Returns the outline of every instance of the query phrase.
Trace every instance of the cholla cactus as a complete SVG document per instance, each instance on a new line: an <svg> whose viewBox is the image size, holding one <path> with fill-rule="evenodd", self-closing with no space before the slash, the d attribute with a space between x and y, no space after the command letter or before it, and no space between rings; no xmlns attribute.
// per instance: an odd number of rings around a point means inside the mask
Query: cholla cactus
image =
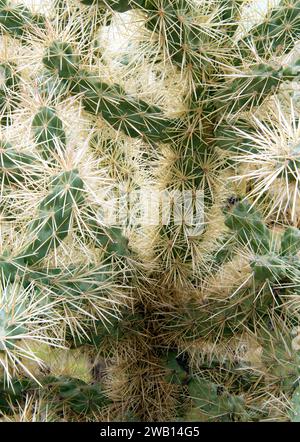
<svg viewBox="0 0 300 442"><path fill-rule="evenodd" d="M299 420L300 282L300 173L300 139L297 92L300 66L297 44L300 34L300 2L295 0L272 1L265 10L252 16L256 2L240 0L71 0L26 1L0 0L0 178L0 241L0 421L162 421L242 421Z"/></svg>

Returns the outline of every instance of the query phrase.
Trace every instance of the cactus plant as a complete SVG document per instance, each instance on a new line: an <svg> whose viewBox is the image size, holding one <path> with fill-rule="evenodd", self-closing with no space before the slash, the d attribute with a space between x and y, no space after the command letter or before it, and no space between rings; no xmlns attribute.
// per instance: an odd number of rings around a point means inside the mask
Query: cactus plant
<svg viewBox="0 0 300 442"><path fill-rule="evenodd" d="M300 281L300 202L299 193L300 143L298 89L300 65L296 42L300 37L300 3L296 0L273 1L255 22L250 21L248 0L51 0L33 5L21 1L0 0L0 132L0 421L246 421L299 421Z"/></svg>

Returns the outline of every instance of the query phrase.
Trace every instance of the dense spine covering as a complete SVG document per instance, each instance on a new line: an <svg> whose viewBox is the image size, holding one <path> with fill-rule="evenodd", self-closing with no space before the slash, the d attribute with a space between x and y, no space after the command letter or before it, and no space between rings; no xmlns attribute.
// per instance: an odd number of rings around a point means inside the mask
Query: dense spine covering
<svg viewBox="0 0 300 442"><path fill-rule="evenodd" d="M51 0L40 9L18 1L0 0L0 110L1 130L0 155L0 419L4 421L163 421L300 421L299 390L300 197L300 129L297 96L300 64L295 47L300 34L300 1L282 0L269 8L257 23L249 24L246 17L248 2L241 0ZM128 198L145 189L144 202L155 192L167 198L167 207L156 201L144 220ZM113 206L123 210L123 215L110 224L105 217ZM174 207L177 195L188 198L187 206ZM150 219L158 206L159 219ZM202 217L190 220L200 210Z"/></svg>

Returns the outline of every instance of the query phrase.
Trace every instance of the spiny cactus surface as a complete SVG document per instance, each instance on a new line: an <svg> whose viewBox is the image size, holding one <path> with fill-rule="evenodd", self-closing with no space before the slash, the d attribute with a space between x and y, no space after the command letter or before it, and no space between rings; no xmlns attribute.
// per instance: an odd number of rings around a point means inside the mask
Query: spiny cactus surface
<svg viewBox="0 0 300 442"><path fill-rule="evenodd" d="M300 65L300 2L295 0L274 0L264 9L256 9L258 2L241 0L0 0L0 421L74 421L92 422L211 421L215 422L300 421L300 112L299 91Z"/></svg>

